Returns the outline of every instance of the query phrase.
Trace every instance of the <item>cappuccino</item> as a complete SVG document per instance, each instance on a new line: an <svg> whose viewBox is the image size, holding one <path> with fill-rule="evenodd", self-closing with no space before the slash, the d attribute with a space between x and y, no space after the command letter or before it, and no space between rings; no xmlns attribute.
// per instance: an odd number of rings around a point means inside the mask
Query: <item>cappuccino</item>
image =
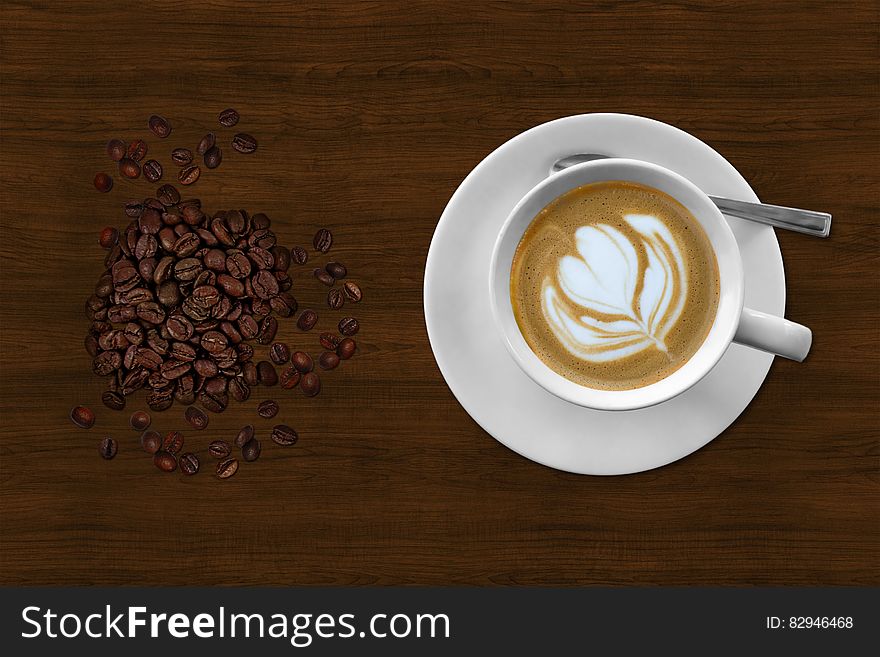
<svg viewBox="0 0 880 657"><path fill-rule="evenodd" d="M719 297L719 271L711 244L701 225L682 204L659 190L631 182L605 182L583 185L555 199L535 216L517 247L511 268L510 291L515 320L528 345L548 367L577 384L600 390L627 390L647 386L672 374L692 357L708 335L716 314Z"/></svg>

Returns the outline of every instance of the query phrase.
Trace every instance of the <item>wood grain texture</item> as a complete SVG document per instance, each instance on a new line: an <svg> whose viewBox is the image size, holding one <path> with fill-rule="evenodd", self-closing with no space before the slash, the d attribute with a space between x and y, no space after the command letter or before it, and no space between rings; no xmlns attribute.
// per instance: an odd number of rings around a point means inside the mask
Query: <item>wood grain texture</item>
<svg viewBox="0 0 880 657"><path fill-rule="evenodd" d="M628 3L424 2L27 2L3 2L0 170L2 189L0 375L0 584L484 584L879 585L880 525L878 214L880 155L877 3L642 1ZM556 472L520 458L483 433L455 401L434 364L421 312L423 268L433 229L454 188L485 154L528 127L562 116L599 110L647 115L688 130L727 156L766 201L831 211L836 221L829 241L779 232L786 267L789 316L814 328L815 348L805 365L777 361L753 403L729 430L698 453L662 469L627 477L593 478ZM334 229L338 256L363 285L361 353L325 378L325 392L315 399L272 391L302 441L288 450L264 441L264 456L229 480L160 474L137 448L126 417L100 407L101 381L92 375L82 345L82 304L101 269L96 233L106 223L122 225L121 202L149 194L148 183L121 181L107 196L95 193L90 178L110 164L102 150L109 137L144 137L170 171L170 148L194 144L228 105L240 109L241 127L261 140L258 152L245 158L226 148L224 163L192 188L209 208L241 207L268 213L285 244L307 243L319 224ZM207 442L252 421L265 389L186 439L204 455ZM97 408L100 422L90 431L74 430L66 414L78 402ZM173 136L161 142L146 131L146 118L156 111L173 121ZM110 463L98 458L97 443L105 433L120 438L120 454ZM159 430L180 427L181 408L153 415ZM296 291L301 303L320 305L320 290L303 280ZM296 345L306 344L287 322L281 333Z"/></svg>

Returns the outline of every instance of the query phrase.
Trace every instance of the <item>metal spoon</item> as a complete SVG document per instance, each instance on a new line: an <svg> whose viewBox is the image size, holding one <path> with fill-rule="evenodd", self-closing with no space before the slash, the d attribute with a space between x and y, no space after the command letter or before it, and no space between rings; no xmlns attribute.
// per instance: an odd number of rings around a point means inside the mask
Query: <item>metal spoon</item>
<svg viewBox="0 0 880 657"><path fill-rule="evenodd" d="M747 220L822 238L829 237L832 216L827 213L773 205L752 203L709 195L709 197L724 214ZM551 174L577 164L612 157L599 154L577 154L559 159L552 165Z"/></svg>

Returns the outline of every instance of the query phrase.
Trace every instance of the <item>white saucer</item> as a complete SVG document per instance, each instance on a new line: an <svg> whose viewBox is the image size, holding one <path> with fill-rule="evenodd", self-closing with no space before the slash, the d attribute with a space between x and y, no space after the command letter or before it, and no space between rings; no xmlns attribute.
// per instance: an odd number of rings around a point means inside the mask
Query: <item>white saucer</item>
<svg viewBox="0 0 880 657"><path fill-rule="evenodd" d="M681 130L647 118L617 114L589 114L563 118L529 129L495 150L470 173L451 198L438 223L427 259L424 294L427 329L435 358L450 389L471 417L494 438L519 454L547 466L576 473L600 475L628 474L662 466L696 451L724 431L746 407L763 383L774 356L733 344L713 371L693 388L671 400L651 408L617 412L597 411L574 405L553 396L528 378L513 361L496 332L489 308L488 270L494 238L511 209L529 189L546 176L552 164L562 156L593 152L654 162L684 175L707 193L757 203L757 196L735 168L709 146ZM785 285L781 253L772 227L729 218L743 257L746 282L745 305L776 315L784 315Z"/></svg>

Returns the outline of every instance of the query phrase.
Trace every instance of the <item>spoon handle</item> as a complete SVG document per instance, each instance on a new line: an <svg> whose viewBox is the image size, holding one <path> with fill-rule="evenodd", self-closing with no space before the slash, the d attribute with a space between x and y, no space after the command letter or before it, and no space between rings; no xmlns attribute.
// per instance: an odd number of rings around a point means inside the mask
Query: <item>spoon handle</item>
<svg viewBox="0 0 880 657"><path fill-rule="evenodd" d="M766 204L757 204L719 197L709 196L723 214L747 220L766 224L779 228L823 238L829 236L832 217L829 213Z"/></svg>

